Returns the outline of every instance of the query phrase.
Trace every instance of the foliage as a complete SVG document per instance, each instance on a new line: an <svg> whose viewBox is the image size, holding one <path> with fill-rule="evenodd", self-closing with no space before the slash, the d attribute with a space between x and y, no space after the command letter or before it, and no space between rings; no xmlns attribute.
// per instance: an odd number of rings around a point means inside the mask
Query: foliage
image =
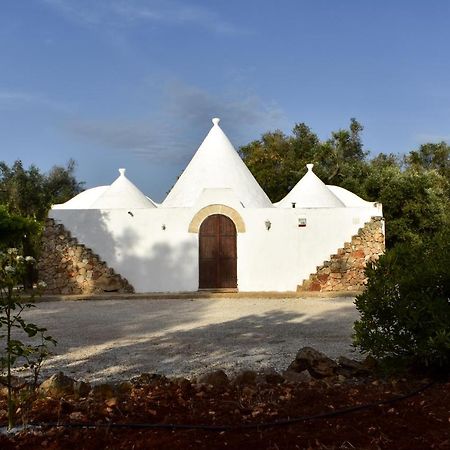
<svg viewBox="0 0 450 450"><path fill-rule="evenodd" d="M11 369L20 363L25 367L32 370L34 386L36 385L41 365L44 359L48 354L48 343L56 344L55 340L50 336L46 334L46 329L26 321L21 315L24 310L34 307L33 303L26 303L22 302L19 283L22 279L28 265L35 263L34 257L28 256L24 257L14 248L10 248L7 252L0 254L0 339L5 342L0 354L0 368L1 374L8 391L8 427L11 428L14 424L14 407L13 382L11 374ZM28 339L39 337L39 343L34 345L20 341L20 334L26 335ZM46 287L42 283L38 287Z"/></svg>
<svg viewBox="0 0 450 450"><path fill-rule="evenodd" d="M32 165L26 170L19 159L10 168L5 162L0 162L0 250L10 246L19 248L26 254L37 257L39 252L40 234L43 227L43 222L52 204L64 202L76 195L82 190L82 183L78 182L74 176L75 162L71 159L65 167L55 166L46 174L42 173L36 166ZM32 267L28 267L24 276L25 284L30 287L37 276Z"/></svg>
<svg viewBox="0 0 450 450"><path fill-rule="evenodd" d="M444 371L450 369L450 228L446 227L429 239L415 244L400 244L380 258L376 264L367 268L368 283L365 291L357 297L355 303L361 317L354 325L354 343L360 350L384 361L394 363L397 367L402 364L423 366Z"/></svg>
<svg viewBox="0 0 450 450"><path fill-rule="evenodd" d="M32 165L27 169L24 169L22 162L18 159L10 168L5 162L0 162L0 204L5 205L10 213L39 220L44 220L49 209L53 203L60 203L68 200L80 192L81 192L83 183L78 182L74 176L75 164L74 160L69 161L66 167L55 166L50 170L48 174L43 174L36 166Z"/></svg>
<svg viewBox="0 0 450 450"><path fill-rule="evenodd" d="M293 136L287 136L280 131L265 133L260 139L240 148L240 153L244 161L273 202L279 201L290 191L304 174L306 163L315 163L315 173L325 182L337 184L344 179L348 178L357 167L357 163L363 161L365 156L360 135L363 128L355 119L351 119L349 130L341 130L334 132L329 140L322 143L305 123L296 124L293 129Z"/></svg>
<svg viewBox="0 0 450 450"><path fill-rule="evenodd" d="M40 224L34 219L9 213L5 205L0 205L0 250L4 250L15 245L22 247L23 240L30 236L37 234L40 230Z"/></svg>
<svg viewBox="0 0 450 450"><path fill-rule="evenodd" d="M427 236L435 233L450 222L450 146L443 142L425 144L403 157L381 153L372 158L364 151L361 136L364 127L353 118L348 128L333 132L330 139L323 141L304 123L295 125L290 137L279 131L264 133L260 139L240 148L241 156L259 183L274 202L278 201L286 195L306 172L305 165L314 162L314 172L327 184L338 185L355 193L368 201L381 202L386 223L386 238L387 246L392 248L396 243L419 243Z"/></svg>

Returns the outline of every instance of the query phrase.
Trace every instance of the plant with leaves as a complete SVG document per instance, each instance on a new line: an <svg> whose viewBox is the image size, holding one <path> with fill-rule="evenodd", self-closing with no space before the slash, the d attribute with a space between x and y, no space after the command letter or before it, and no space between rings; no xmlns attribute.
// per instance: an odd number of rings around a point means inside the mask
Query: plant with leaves
<svg viewBox="0 0 450 450"><path fill-rule="evenodd" d="M296 124L289 136L279 131L264 133L262 137L240 148L242 158L271 200L276 202L285 197L306 172L305 164L314 162L314 171L325 184L336 185L349 190L368 201L383 203L383 214L386 220L386 243L388 248L392 248L398 243L419 243L428 236L435 233L450 223L450 146L444 142L423 144L417 149L404 156L380 153L371 159L364 149L361 135L364 127L356 120L351 118L349 127L331 133L331 138L322 141L305 123Z"/></svg>
<svg viewBox="0 0 450 450"><path fill-rule="evenodd" d="M34 218L40 221L46 218L48 211L52 204L65 202L82 191L83 183L78 182L75 177L74 173L76 165L74 161L70 160L66 167L55 166L47 173L42 173L38 167L31 165L28 169L24 168L21 161L17 160L10 167L4 162L0 162L0 204L5 205L10 213L19 215L25 217Z"/></svg>
<svg viewBox="0 0 450 450"><path fill-rule="evenodd" d="M416 367L427 368L447 373L450 368L450 226L445 228L425 241L413 244L399 244L393 249L388 251L374 264L366 269L368 280L366 290L356 298L355 303L361 317L354 325L354 343L361 351L381 360L389 366L398 367Z"/></svg>
<svg viewBox="0 0 450 450"><path fill-rule="evenodd" d="M6 206L0 204L0 250L5 250L10 247L21 247L24 242L29 236L38 235L41 228L41 224L33 218L26 217L15 214L9 212Z"/></svg>
<svg viewBox="0 0 450 450"><path fill-rule="evenodd" d="M46 334L47 329L26 321L22 316L24 310L35 307L33 303L23 301L20 283L28 266L34 264L35 260L30 256L23 256L14 248L10 248L4 253L0 253L0 338L2 345L0 356L0 367L3 383L7 386L8 418L8 429L13 428L14 422L15 404L12 373L12 369L20 364L24 367L31 369L33 376L33 386L36 386L40 368L43 361L48 354L48 344L56 344L55 340L50 336ZM39 337L40 342L36 345L20 341L20 335L25 335L29 339ZM39 294L39 289L46 286L42 283L38 283L36 290ZM30 299L33 300L35 292Z"/></svg>

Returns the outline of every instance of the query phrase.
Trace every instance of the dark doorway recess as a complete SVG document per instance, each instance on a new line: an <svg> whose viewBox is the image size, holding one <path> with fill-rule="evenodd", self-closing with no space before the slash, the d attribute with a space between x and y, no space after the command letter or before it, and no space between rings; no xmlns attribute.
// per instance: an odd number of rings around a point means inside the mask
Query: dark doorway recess
<svg viewBox="0 0 450 450"><path fill-rule="evenodd" d="M226 216L219 214L215 214L206 218L200 226L199 239L199 289L237 289L237 234L234 222Z"/></svg>

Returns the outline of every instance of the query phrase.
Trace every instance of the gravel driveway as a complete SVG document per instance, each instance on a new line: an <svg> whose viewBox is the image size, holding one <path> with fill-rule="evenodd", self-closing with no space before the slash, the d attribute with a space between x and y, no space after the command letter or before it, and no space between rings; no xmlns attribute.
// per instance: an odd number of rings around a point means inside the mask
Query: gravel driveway
<svg viewBox="0 0 450 450"><path fill-rule="evenodd" d="M128 378L143 372L155 372L172 376L192 376L217 367L231 373L243 368L258 369L268 366L283 371L292 360L300 347L308 345L326 353L331 357L342 355L352 356L351 339L352 325L358 315L353 304L353 298L322 299L318 298L290 299L180 299L65 301L39 303L37 307L26 313L26 317L39 325L47 327L50 334L58 340L54 356L46 362L43 371L44 376L56 370L62 370L69 375L92 382Z"/></svg>

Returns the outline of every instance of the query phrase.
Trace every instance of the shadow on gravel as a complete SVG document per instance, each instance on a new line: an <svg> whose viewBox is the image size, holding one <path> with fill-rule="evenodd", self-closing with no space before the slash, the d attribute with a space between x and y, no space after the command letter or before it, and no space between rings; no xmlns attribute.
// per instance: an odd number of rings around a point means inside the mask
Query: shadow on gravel
<svg viewBox="0 0 450 450"><path fill-rule="evenodd" d="M63 312L51 303L47 311L33 311L47 320L45 324L59 341L55 356L46 363L43 373L47 374L61 369L73 376L96 382L108 379L128 378L143 372L154 372L176 376L186 376L217 368L234 371L244 368L272 367L283 371L294 357L299 348L308 345L326 353L330 356L351 355L351 331L356 312L351 304L312 316L300 312L296 313L277 310L275 301L272 310L262 314L252 314L222 322L216 315L208 325L198 326L199 318L206 314L211 300L179 301L157 301L157 310L148 311L145 301L119 301L91 302L84 316L80 317L83 307L79 302L65 303ZM75 329L71 318L71 313L78 315ZM226 306L233 309L233 302L229 301ZM107 313L110 308L114 309L114 315Z"/></svg>

